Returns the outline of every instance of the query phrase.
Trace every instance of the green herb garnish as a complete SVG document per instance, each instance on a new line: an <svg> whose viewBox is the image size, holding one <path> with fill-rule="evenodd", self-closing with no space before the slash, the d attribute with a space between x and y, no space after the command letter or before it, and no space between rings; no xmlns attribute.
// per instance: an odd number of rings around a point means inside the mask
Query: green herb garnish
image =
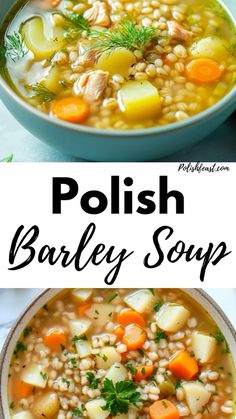
<svg viewBox="0 0 236 419"><path fill-rule="evenodd" d="M24 352L27 348L26 345L19 341L18 343L17 341L16 347L14 353L14 355L16 355L20 352Z"/></svg>
<svg viewBox="0 0 236 419"><path fill-rule="evenodd" d="M41 83L39 82L34 85L30 86L30 90L34 93L33 98L36 98L39 102L40 104L47 103L51 102L56 96L56 94L47 88Z"/></svg>
<svg viewBox="0 0 236 419"><path fill-rule="evenodd" d="M159 311L163 304L163 302L161 301L159 301L155 303L153 307L154 311L157 312Z"/></svg>
<svg viewBox="0 0 236 419"><path fill-rule="evenodd" d="M62 378L62 382L65 383L66 383L68 389L70 386L70 380L63 377Z"/></svg>
<svg viewBox="0 0 236 419"><path fill-rule="evenodd" d="M48 376L46 372L45 373L42 371L40 371L40 374L44 381L45 379L45 382L48 378Z"/></svg>
<svg viewBox="0 0 236 419"><path fill-rule="evenodd" d="M143 27L137 26L133 21L127 20L122 22L118 27L112 30L106 30L102 32L98 31L91 31L90 36L92 38L99 39L89 48L97 51L97 57L104 53L110 53L118 48L125 48L131 51L139 50L144 51L145 47L157 38L157 33L155 28L150 26L148 27Z"/></svg>
<svg viewBox="0 0 236 419"><path fill-rule="evenodd" d="M6 157L2 160L0 162L7 163L9 163L13 161L13 154L10 155Z"/></svg>
<svg viewBox="0 0 236 419"><path fill-rule="evenodd" d="M104 407L101 408L104 410L108 410L111 416L115 416L121 413L127 413L129 406L135 405L140 401L141 395L137 390L136 385L131 380L123 381L118 382L114 384L112 381L106 378L104 381L103 386L101 390L101 394L104 399L106 403Z"/></svg>
<svg viewBox="0 0 236 419"><path fill-rule="evenodd" d="M23 334L24 338L28 337L32 331L32 327L30 326L28 327L26 327L23 332Z"/></svg>
<svg viewBox="0 0 236 419"><path fill-rule="evenodd" d="M108 301L110 304L119 294L116 292L114 292L112 293L111 294L109 298Z"/></svg>
<svg viewBox="0 0 236 419"><path fill-rule="evenodd" d="M9 406L10 409L14 409L15 405L14 401L13 403L12 401Z"/></svg>
<svg viewBox="0 0 236 419"><path fill-rule="evenodd" d="M182 387L182 381L181 380L177 380L176 385L175 383L175 388L176 390L181 387Z"/></svg>
<svg viewBox="0 0 236 419"><path fill-rule="evenodd" d="M78 408L74 408L71 412L74 419L74 417L79 417L83 416L83 415L82 411Z"/></svg>
<svg viewBox="0 0 236 419"><path fill-rule="evenodd" d="M76 39L80 38L83 31L85 31L90 34L90 27L88 21L84 18L82 14L77 15L79 14L74 13L66 14L60 13L63 18L64 18L64 22L63 27L65 31L64 34L64 38L70 40Z"/></svg>
<svg viewBox="0 0 236 419"><path fill-rule="evenodd" d="M126 363L126 366L130 371L134 376L137 372L137 369L130 363Z"/></svg>
<svg viewBox="0 0 236 419"><path fill-rule="evenodd" d="M98 384L102 381L101 380L100 378L95 378L95 374L92 372L86 372L86 375L89 381L89 385L91 389L96 389L98 388Z"/></svg>
<svg viewBox="0 0 236 419"><path fill-rule="evenodd" d="M221 331L219 330L217 330L214 335L213 335L216 340L217 344L217 345L224 344L225 348L223 352L224 353L230 353L230 351L228 343L225 338Z"/></svg>
<svg viewBox="0 0 236 419"><path fill-rule="evenodd" d="M21 35L17 32L14 32L11 34L6 35L5 41L4 45L0 45L0 67L4 66L6 62L6 58L10 58L13 62L16 62L25 57L28 53L29 52L25 45L24 41Z"/></svg>
<svg viewBox="0 0 236 419"><path fill-rule="evenodd" d="M158 342L162 339L167 339L168 337L165 332L159 331L155 334L157 335L154 337L154 341L157 343L160 343Z"/></svg>

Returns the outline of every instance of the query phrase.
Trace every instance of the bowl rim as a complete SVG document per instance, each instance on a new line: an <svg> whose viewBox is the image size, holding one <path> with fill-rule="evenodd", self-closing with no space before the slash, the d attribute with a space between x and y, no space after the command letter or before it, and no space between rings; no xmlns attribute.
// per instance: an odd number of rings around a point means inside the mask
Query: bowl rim
<svg viewBox="0 0 236 419"><path fill-rule="evenodd" d="M1 391L2 387L3 373L3 366L5 362L5 357L8 351L8 348L12 338L16 330L23 319L28 312L38 301L40 299L48 293L53 290L57 291L56 295L60 292L66 288L61 288L55 289L51 288L47 288L36 294L36 295L26 306L21 313L14 322L5 340L4 344L0 353L0 414L4 419L3 400L3 396ZM179 288L184 292L192 290L200 294L209 304L211 306L218 312L220 317L222 318L229 330L233 338L234 343L236 346L236 330L226 314L216 301L203 289L195 288ZM236 360L232 353L232 358L236 366ZM191 296L190 297L195 300L195 297Z"/></svg>
<svg viewBox="0 0 236 419"><path fill-rule="evenodd" d="M235 110L236 108L236 85L220 100L217 103L203 111L183 121L166 124L167 125L140 129L129 130L99 129L93 127L70 123L54 118L47 114L45 114L32 106L22 99L6 82L2 75L0 75L0 86L7 95L16 102L19 106L24 108L24 110L52 126L60 127L71 131L80 132L98 137L125 137L134 138L142 136L149 137L149 136L166 134L186 128L186 129L208 118L214 116L218 112L219 112L227 106L230 106L235 100ZM236 17L225 3L224 0L218 0L220 4L224 7L231 18L236 27ZM13 5L18 1L14 0Z"/></svg>

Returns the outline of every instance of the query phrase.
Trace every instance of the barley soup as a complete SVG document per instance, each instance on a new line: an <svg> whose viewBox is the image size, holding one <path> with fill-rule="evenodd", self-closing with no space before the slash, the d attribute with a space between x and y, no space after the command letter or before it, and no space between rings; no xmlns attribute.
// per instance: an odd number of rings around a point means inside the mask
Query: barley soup
<svg viewBox="0 0 236 419"><path fill-rule="evenodd" d="M177 419L181 417L197 419L218 419L233 418L235 411L234 389L235 372L229 348L223 334L204 309L179 289L99 290L74 289L64 291L42 308L25 329L16 346L12 359L9 374L9 402L11 419L71 419L79 417L94 419L103 419L112 417L118 419Z"/></svg>

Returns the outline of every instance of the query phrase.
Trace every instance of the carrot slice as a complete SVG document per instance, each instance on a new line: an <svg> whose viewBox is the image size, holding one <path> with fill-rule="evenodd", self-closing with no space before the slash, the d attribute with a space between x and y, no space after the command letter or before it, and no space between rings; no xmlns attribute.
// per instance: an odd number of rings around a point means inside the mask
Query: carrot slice
<svg viewBox="0 0 236 419"><path fill-rule="evenodd" d="M173 373L176 378L180 379L191 380L198 373L199 369L196 359L192 356L186 351L182 351L175 356L171 359L168 366L169 370Z"/></svg>
<svg viewBox="0 0 236 419"><path fill-rule="evenodd" d="M136 368L137 370L136 374L133 377L135 381L142 381L140 380L145 379L151 375L152 375L154 369L153 365L142 365L144 366L139 366Z"/></svg>
<svg viewBox="0 0 236 419"><path fill-rule="evenodd" d="M186 69L186 73L189 79L196 82L205 83L211 83L215 82L221 78L223 74L223 71L220 66L217 62L211 59L208 59L200 58L198 59L193 60L187 65Z"/></svg>
<svg viewBox="0 0 236 419"><path fill-rule="evenodd" d="M48 331L48 332L44 337L44 342L46 346L53 350L57 350L58 349L60 345L64 345L66 342L67 341L66 336L63 330L58 328L53 328Z"/></svg>
<svg viewBox="0 0 236 419"><path fill-rule="evenodd" d="M78 308L77 310L79 315L81 316L84 315L85 312L91 307L91 303L83 303L85 304L81 304Z"/></svg>
<svg viewBox="0 0 236 419"><path fill-rule="evenodd" d="M142 315L135 311L136 310L128 309L123 309L117 316L117 322L121 324L122 326L126 326L130 324L136 324L142 327L146 326L145 325L145 321Z"/></svg>
<svg viewBox="0 0 236 419"><path fill-rule="evenodd" d="M13 389L13 397L15 401L26 398L30 396L32 392L32 386L26 383L25 383L19 379L14 382Z"/></svg>
<svg viewBox="0 0 236 419"><path fill-rule="evenodd" d="M179 417L179 412L177 408L173 403L166 399L161 400L157 401L150 406L149 410L150 418L153 419L178 419Z"/></svg>
<svg viewBox="0 0 236 419"><path fill-rule="evenodd" d="M65 121L75 123L79 123L83 122L88 118L89 114L89 107L85 101L83 99L75 97L67 97L67 98L56 100L53 103L51 109L52 113L58 118Z"/></svg>
<svg viewBox="0 0 236 419"><path fill-rule="evenodd" d="M146 332L138 325L133 324L128 326L125 329L125 333L122 339L122 342L127 345L128 350L135 350L142 347L146 339Z"/></svg>
<svg viewBox="0 0 236 419"><path fill-rule="evenodd" d="M118 340L122 340L122 339L124 335L125 331L123 327L119 325L117 325L114 329L113 331L116 336L117 336Z"/></svg>

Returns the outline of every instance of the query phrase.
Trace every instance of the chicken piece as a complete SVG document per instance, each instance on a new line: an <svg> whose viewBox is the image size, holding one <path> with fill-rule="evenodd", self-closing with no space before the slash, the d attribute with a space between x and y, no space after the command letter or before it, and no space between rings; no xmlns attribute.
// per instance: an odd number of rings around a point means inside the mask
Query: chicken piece
<svg viewBox="0 0 236 419"><path fill-rule="evenodd" d="M179 40L188 42L189 41L192 39L193 33L183 28L180 24L175 21L169 21L167 22L168 26L169 34L172 38Z"/></svg>
<svg viewBox="0 0 236 419"><path fill-rule="evenodd" d="M91 8L84 12L84 18L86 18L91 25L96 25L104 27L109 27L111 23L110 17L108 12L108 8L105 2L97 1L96 1Z"/></svg>
<svg viewBox="0 0 236 419"><path fill-rule="evenodd" d="M108 79L109 73L102 70L94 70L96 71L91 71L84 74L81 77L75 84L74 90L76 95L82 95L88 103L92 103L98 101L102 96L107 86Z"/></svg>
<svg viewBox="0 0 236 419"><path fill-rule="evenodd" d="M78 46L79 56L78 61L77 61L79 65L81 65L85 67L92 67L96 63L96 59L97 51L89 48L90 43L83 42L79 42Z"/></svg>

